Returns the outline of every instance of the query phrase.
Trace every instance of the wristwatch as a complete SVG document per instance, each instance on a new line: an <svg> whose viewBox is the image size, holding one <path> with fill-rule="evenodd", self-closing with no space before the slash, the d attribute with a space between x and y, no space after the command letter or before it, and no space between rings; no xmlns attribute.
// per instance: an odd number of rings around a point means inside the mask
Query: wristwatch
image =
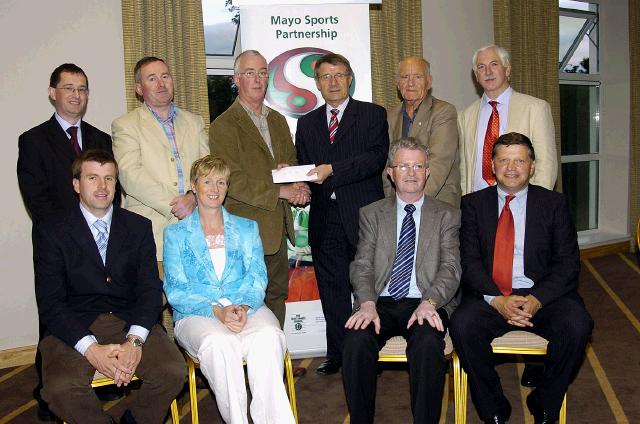
<svg viewBox="0 0 640 424"><path fill-rule="evenodd" d="M426 301L430 304L436 309L437 309L437 303L430 298L426 299Z"/></svg>
<svg viewBox="0 0 640 424"><path fill-rule="evenodd" d="M130 334L127 338L128 343L129 342L135 347L141 348L144 344L143 340L139 337L131 335Z"/></svg>

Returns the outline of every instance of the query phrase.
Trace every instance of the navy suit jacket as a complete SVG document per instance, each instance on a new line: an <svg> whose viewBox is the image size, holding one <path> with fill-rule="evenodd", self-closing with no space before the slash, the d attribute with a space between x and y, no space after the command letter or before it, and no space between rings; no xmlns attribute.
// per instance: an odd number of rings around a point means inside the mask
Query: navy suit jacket
<svg viewBox="0 0 640 424"><path fill-rule="evenodd" d="M380 175L385 167L389 146L388 127L385 108L371 103L358 101L350 98L341 120L333 144L329 143L329 133L325 104L297 120L296 143L298 164L332 164L333 174L321 184L309 183L312 191L309 224L309 242L312 247L320 245L323 232L324 219L331 194L335 191L338 209L346 234L353 246L357 246L358 234L358 213L360 208L384 197Z"/></svg>
<svg viewBox="0 0 640 424"><path fill-rule="evenodd" d="M52 334L73 347L82 337L91 334L89 328L99 314L112 313L125 322L129 325L139 325L150 330L159 319L162 306L162 283L159 278L154 240L150 220L121 208L114 208L107 249L106 266L102 261L92 233L77 203L75 208L55 215L46 220L36 222L34 230L34 262L36 295L40 319L45 328L44 336Z"/></svg>
<svg viewBox="0 0 640 424"><path fill-rule="evenodd" d="M73 208L77 206L79 199L72 186L72 174L71 165L76 156L72 146L66 134L53 115L51 119L23 133L19 138L19 153L17 165L17 172L20 189L26 206L34 222L42 219L61 210ZM81 126L83 150L94 149L102 149L112 153L111 136L81 120ZM120 186L118 183L114 200L116 206L120 206Z"/></svg>
<svg viewBox="0 0 640 424"><path fill-rule="evenodd" d="M564 195L530 184L528 190L526 212L524 253L524 274L535 283L530 292L545 306L564 295L578 296L577 290L580 267L579 250L577 242L577 234ZM485 295L500 296L500 291L492 280L493 254L498 218L498 197L496 185L464 196L461 203L462 216L460 238L463 295Z"/></svg>

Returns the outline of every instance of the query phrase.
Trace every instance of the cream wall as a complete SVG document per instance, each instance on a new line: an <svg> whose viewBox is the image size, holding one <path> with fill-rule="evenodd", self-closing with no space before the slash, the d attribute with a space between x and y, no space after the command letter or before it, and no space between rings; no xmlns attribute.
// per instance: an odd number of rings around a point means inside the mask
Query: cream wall
<svg viewBox="0 0 640 424"><path fill-rule="evenodd" d="M436 97L454 104L459 112L478 98L471 70L471 59L476 49L488 44L492 44L494 38L492 0L422 0L423 40L423 53L425 58L430 61L433 80L432 94Z"/></svg>
<svg viewBox="0 0 640 424"><path fill-rule="evenodd" d="M50 73L58 64L71 61L82 67L89 77L91 92L86 120L104 131L110 132L110 120L126 111L124 84L124 70L120 0L1 0L0 5L0 38L2 42L0 49L0 115L2 119L4 152L0 157L0 181L3 209L0 227L0 350L37 344L37 310L35 302L32 265L31 222L22 203L16 178L17 144L18 136L26 130L50 118L54 110L48 101L47 90Z"/></svg>

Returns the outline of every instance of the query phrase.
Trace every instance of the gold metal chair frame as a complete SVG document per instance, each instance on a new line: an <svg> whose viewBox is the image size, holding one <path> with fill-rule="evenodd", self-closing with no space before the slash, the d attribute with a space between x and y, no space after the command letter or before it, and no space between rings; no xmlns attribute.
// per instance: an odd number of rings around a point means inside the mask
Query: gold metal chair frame
<svg viewBox="0 0 640 424"><path fill-rule="evenodd" d="M185 357L187 362L190 401L192 424L199 424L198 411L198 407L197 390L195 376L195 369L200 367L197 360L189 355L187 352L183 351ZM287 388L289 399L295 422L298 423L297 405L295 391L292 362L290 356L288 349L285 353L285 375L287 383ZM247 365L246 364L243 360L243 365Z"/></svg>
<svg viewBox="0 0 640 424"><path fill-rule="evenodd" d="M546 355L547 351L547 340L532 333L521 331L510 331L501 337L494 339L492 343L492 347L493 353L506 354L535 355ZM454 375L455 409L456 413L455 420L456 424L466 424L467 379L467 374L462 368L456 354L454 358ZM525 333L534 341L528 345L534 345L537 347L528 347L521 345L517 345L503 343L503 341L509 342L509 336L518 336L514 333ZM565 393L559 416L559 424L566 424L566 401L567 397Z"/></svg>
<svg viewBox="0 0 640 424"><path fill-rule="evenodd" d="M380 350L378 362L387 362L392 363L407 362L407 358L406 353L400 354L400 351L404 352L406 349L406 342L402 336L396 336L388 340L384 347ZM458 410L459 398L460 397L459 393L458 382L461 380L459 375L461 368L459 359L454 349L448 332L445 339L445 359L452 361L454 389L455 419L456 424L458 423L458 418L459 414Z"/></svg>
<svg viewBox="0 0 640 424"><path fill-rule="evenodd" d="M99 372L97 370L94 375L94 378L91 383L91 388L96 388L115 384L113 379L105 376ZM179 424L179 415L178 411L177 402L174 398L170 406L171 416L173 424ZM134 375L131 381L136 381L140 379ZM63 424L67 423L63 421Z"/></svg>

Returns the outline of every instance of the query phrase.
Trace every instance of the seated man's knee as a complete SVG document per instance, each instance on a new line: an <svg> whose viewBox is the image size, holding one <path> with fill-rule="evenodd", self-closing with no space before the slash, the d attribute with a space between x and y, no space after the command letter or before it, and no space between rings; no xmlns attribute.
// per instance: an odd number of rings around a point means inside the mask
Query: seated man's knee
<svg viewBox="0 0 640 424"><path fill-rule="evenodd" d="M364 349L377 350L377 342L372 330L368 329L360 330L347 329L343 343L343 352L347 354L360 352Z"/></svg>

